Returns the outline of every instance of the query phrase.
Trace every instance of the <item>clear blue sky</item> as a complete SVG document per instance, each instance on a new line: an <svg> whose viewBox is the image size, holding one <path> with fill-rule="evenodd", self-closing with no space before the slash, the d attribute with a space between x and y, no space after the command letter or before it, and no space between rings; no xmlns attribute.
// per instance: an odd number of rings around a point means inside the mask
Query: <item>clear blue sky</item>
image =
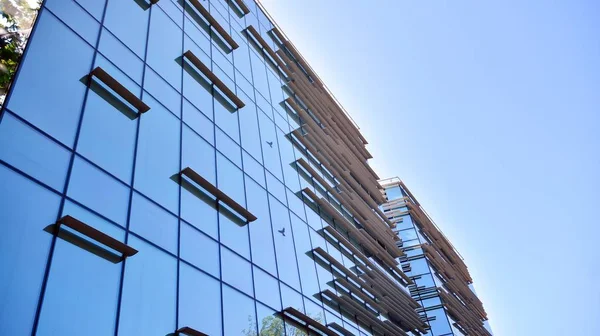
<svg viewBox="0 0 600 336"><path fill-rule="evenodd" d="M372 0L368 1L313 0L263 0L264 5L361 127L374 158L370 163L382 177L400 176L464 257L475 280L475 286L487 309L494 332L497 336L600 335L600 1L474 1Z"/></svg>

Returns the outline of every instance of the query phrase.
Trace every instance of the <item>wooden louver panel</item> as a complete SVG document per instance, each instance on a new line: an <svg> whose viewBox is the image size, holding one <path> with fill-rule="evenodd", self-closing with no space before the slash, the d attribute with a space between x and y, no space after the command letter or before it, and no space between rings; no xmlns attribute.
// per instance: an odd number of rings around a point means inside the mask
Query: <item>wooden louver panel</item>
<svg viewBox="0 0 600 336"><path fill-rule="evenodd" d="M188 0L197 11L207 20L211 27L213 27L217 32L230 46L232 50L238 49L239 45L235 41L206 9L198 0Z"/></svg>
<svg viewBox="0 0 600 336"><path fill-rule="evenodd" d="M100 67L97 67L90 72L90 80L92 76L97 78L125 100L130 104L136 108L140 114L148 111L151 108L147 105L140 99L111 76L104 70Z"/></svg>
<svg viewBox="0 0 600 336"><path fill-rule="evenodd" d="M233 102L238 109L242 109L245 105L242 100L233 93L212 71L192 52L189 50L182 55L186 58L208 78L212 81L214 85L218 87L225 95L229 99Z"/></svg>
<svg viewBox="0 0 600 336"><path fill-rule="evenodd" d="M257 217L255 216L238 203L231 198L222 191L213 185L211 183L189 167L187 167L181 171L180 174L186 176L206 190L211 194L218 200L222 202L228 206L242 216L248 222L256 221Z"/></svg>

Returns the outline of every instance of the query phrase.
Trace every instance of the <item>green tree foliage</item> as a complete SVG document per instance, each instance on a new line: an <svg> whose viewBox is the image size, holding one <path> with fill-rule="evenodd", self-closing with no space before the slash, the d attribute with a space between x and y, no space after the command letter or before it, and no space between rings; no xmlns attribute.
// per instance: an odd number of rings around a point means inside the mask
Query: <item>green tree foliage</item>
<svg viewBox="0 0 600 336"><path fill-rule="evenodd" d="M29 37L33 23L41 4L41 0L2 0L0 3L0 105L3 103L8 87L15 72L19 61Z"/></svg>

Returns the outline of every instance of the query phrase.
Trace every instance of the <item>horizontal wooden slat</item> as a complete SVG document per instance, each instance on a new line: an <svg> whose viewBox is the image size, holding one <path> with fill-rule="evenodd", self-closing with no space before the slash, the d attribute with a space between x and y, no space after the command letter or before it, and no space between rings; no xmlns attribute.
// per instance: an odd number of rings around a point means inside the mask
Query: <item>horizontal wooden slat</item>
<svg viewBox="0 0 600 336"><path fill-rule="evenodd" d="M134 255L139 251L94 228L69 215L66 215L58 220L56 224L58 229L62 225L66 226L116 251L122 254L122 261L126 258Z"/></svg>
<svg viewBox="0 0 600 336"><path fill-rule="evenodd" d="M337 334L323 325L317 321L299 311L292 307L288 307L283 310L284 315L286 314L294 317L304 322L308 325L319 331L320 331L329 336L338 336Z"/></svg>
<svg viewBox="0 0 600 336"><path fill-rule="evenodd" d="M151 108L147 105L140 99L111 76L104 70L100 67L96 67L95 69L91 71L90 76L93 76L97 78L105 84L116 93L137 109L140 114L148 111Z"/></svg>
<svg viewBox="0 0 600 336"><path fill-rule="evenodd" d="M189 167L184 168L180 174L186 176L206 190L214 196L218 200L222 202L231 208L245 218L248 223L254 221L258 218L251 213L242 206L227 195Z"/></svg>
<svg viewBox="0 0 600 336"><path fill-rule="evenodd" d="M210 336L206 334L194 329L190 327L182 327L176 331L176 334L179 334L191 336Z"/></svg>
<svg viewBox="0 0 600 336"><path fill-rule="evenodd" d="M197 0L188 0L199 13L209 22L210 26L214 28L217 32L230 46L234 50L238 48L239 46L235 40L225 30L201 3Z"/></svg>
<svg viewBox="0 0 600 336"><path fill-rule="evenodd" d="M229 99L236 105L238 109L242 109L245 105L242 100L237 97L210 69L192 52L189 50L182 55L186 58L196 67L208 78L212 81L214 85L218 87L226 96Z"/></svg>

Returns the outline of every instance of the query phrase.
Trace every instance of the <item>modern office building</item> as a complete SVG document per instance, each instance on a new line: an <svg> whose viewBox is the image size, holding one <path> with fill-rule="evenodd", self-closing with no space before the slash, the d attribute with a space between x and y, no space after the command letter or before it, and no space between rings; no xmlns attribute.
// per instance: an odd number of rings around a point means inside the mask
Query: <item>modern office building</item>
<svg viewBox="0 0 600 336"><path fill-rule="evenodd" d="M422 307L418 311L429 324L431 333L436 336L465 335L491 335L486 313L473 288L472 279L462 258L450 242L439 229L404 183L398 177L380 181L387 201L382 207L388 219L397 226L393 229L401 239L398 243L406 256L400 257L402 268L413 282L409 287L411 295Z"/></svg>
<svg viewBox="0 0 600 336"><path fill-rule="evenodd" d="M367 143L350 117L259 3L248 0L16 0L1 3L3 29L0 36L2 106L0 124L0 335L228 335L344 335L408 335L433 334L421 313L423 301L414 296L415 281L402 270L403 247L394 225L379 207L386 201L376 173L369 167Z"/></svg>

